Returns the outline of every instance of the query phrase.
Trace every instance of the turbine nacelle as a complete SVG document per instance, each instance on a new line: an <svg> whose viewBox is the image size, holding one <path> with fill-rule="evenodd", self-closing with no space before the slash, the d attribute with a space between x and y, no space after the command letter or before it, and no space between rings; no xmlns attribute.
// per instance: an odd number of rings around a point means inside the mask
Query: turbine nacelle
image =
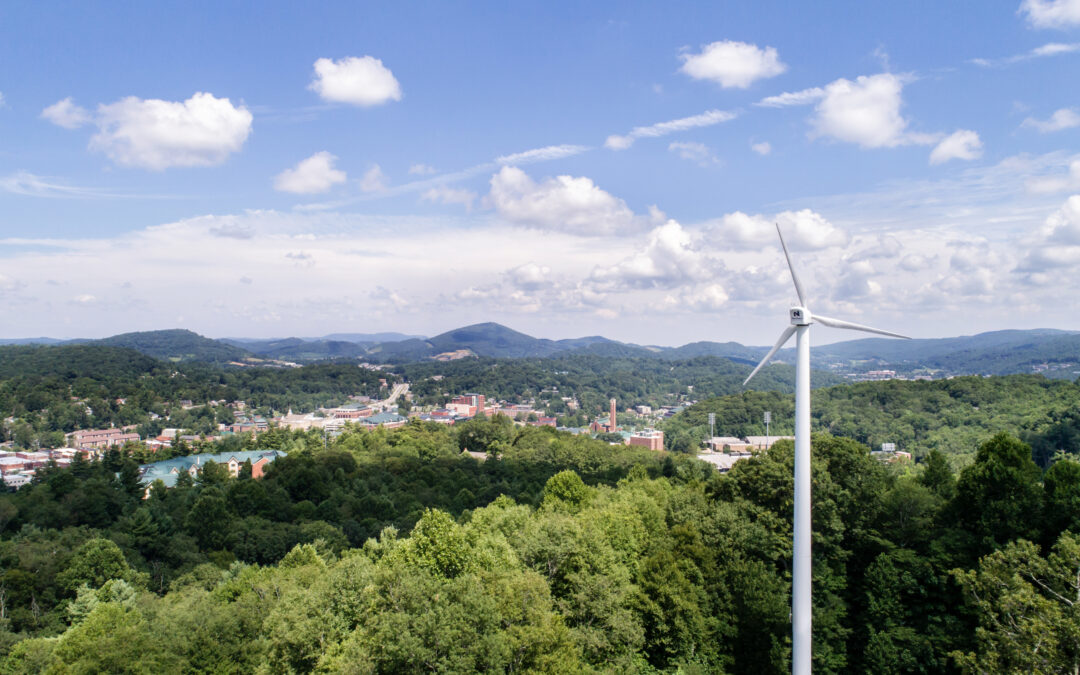
<svg viewBox="0 0 1080 675"><path fill-rule="evenodd" d="M812 316L810 310L804 307L800 307L796 306L789 309L790 324L797 326L801 326L810 325L812 322Z"/></svg>

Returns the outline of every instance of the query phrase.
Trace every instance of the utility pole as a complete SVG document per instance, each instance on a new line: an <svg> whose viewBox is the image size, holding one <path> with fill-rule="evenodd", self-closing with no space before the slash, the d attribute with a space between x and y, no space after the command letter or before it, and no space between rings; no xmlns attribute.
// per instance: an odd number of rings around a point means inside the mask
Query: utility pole
<svg viewBox="0 0 1080 675"><path fill-rule="evenodd" d="M708 415L708 419L710 427L710 441L715 435L715 413L711 412Z"/></svg>

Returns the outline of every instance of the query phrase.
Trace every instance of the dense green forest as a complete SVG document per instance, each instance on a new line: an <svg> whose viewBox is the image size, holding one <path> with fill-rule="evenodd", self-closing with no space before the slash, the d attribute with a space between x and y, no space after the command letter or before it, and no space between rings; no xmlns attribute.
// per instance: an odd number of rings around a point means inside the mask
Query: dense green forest
<svg viewBox="0 0 1080 675"><path fill-rule="evenodd" d="M779 673L788 670L792 465L792 444L784 442L722 475L692 458L639 451L494 418L450 428L413 422L397 431L348 432L325 447L319 436L274 431L264 441L289 451L258 481L210 465L197 481L182 480L176 489L153 488L144 502L131 464L115 453L102 463L43 471L33 484L0 499L0 647L3 672L455 672ZM826 435L814 436L815 667L817 672L1072 672L1080 657L1076 579L1080 561L1080 464L1061 459L1044 476L1022 442L1003 433L988 440L957 478L939 451L911 472L880 464L858 442ZM483 462L458 455L460 446L499 454Z"/></svg>
<svg viewBox="0 0 1080 675"><path fill-rule="evenodd" d="M869 382L813 390L811 411L813 428L852 439L876 449L887 441L920 457L937 448L962 463L969 461L979 446L994 434L1004 430L1018 435L1033 446L1036 461L1045 468L1058 451L1080 456L1080 384L1033 375L1013 375L1000 377L960 377L946 380ZM698 442L708 436L708 412L716 413L716 434L728 436L764 435L763 411L772 411L771 432L775 435L793 434L794 402L792 395L776 392L752 391L702 401L665 422L666 441L672 443L683 437Z"/></svg>
<svg viewBox="0 0 1080 675"><path fill-rule="evenodd" d="M412 383L412 392L420 404L438 404L446 401L450 395L471 391L483 392L490 397L515 401L536 398L555 415L567 412L561 397L577 397L583 410L593 414L605 411L610 397L617 398L620 409L640 405L674 405L688 398L695 399L739 392L753 365L716 357L698 357L680 361L669 361L645 358L620 358L590 355L573 355L544 359L466 359L449 362L419 362L396 367L395 371ZM778 364L763 370L755 384L761 388L792 392L794 385L794 367ZM815 385L822 386L840 383L842 379L829 373L815 372Z"/></svg>

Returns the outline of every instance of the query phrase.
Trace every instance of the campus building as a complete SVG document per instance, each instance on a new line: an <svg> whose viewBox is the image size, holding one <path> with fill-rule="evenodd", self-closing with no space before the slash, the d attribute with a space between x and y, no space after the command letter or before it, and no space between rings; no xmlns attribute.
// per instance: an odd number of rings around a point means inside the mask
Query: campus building
<svg viewBox="0 0 1080 675"><path fill-rule="evenodd" d="M651 450L659 451L664 449L664 435L662 431L653 429L646 429L629 435L628 444L632 446L638 446L645 447Z"/></svg>

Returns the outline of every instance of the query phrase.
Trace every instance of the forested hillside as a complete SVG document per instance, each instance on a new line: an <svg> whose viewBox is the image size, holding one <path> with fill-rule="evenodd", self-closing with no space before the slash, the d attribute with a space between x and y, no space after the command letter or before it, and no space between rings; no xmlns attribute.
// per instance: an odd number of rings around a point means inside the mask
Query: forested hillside
<svg viewBox="0 0 1080 675"><path fill-rule="evenodd" d="M440 363L415 363L394 368L412 383L413 392L420 403L436 403L445 399L448 392L482 391L495 398L542 397L557 413L563 411L561 397L576 396L587 411L605 410L608 398L617 397L620 409L641 404L656 405L677 403L681 397L698 398L739 392L752 366L718 357L700 357L681 361L574 354L550 359L471 359ZM794 391L794 367L778 364L767 368L759 375L761 388ZM814 372L818 386L840 383L842 379L828 373Z"/></svg>
<svg viewBox="0 0 1080 675"><path fill-rule="evenodd" d="M217 363L223 363L241 359L249 355L244 349L202 336L189 330L174 329L128 333L97 340L90 340L88 344L129 348L149 356L169 361L195 361Z"/></svg>
<svg viewBox="0 0 1080 675"><path fill-rule="evenodd" d="M258 368L224 369L207 364L189 363L174 364L149 358L129 349L92 345L66 345L62 346L0 346L0 418L15 418L11 425L0 424L0 442L9 435L34 436L44 444L62 444L62 433L83 428L149 424L151 413L161 415L178 410L182 401L204 404L213 401L246 401L250 406L308 411L320 405L337 405L358 394L377 396L381 390L380 378L394 377L347 364L316 364L301 368ZM199 425L216 429L217 416L232 412L205 408Z"/></svg>
<svg viewBox="0 0 1080 675"><path fill-rule="evenodd" d="M813 390L811 412L813 429L851 438L877 449L884 442L896 443L897 448L922 456L935 448L956 457L969 459L980 445L996 433L1006 431L1022 436L1035 447L1037 463L1047 466L1057 450L1080 456L1080 385L1062 380L1052 380L1036 375L1015 375L1000 377L965 377L934 381L900 381L868 382ZM717 434L733 436L764 435L763 411L772 411L771 432L775 435L793 434L794 397L780 392L749 392L701 401L664 424L668 435L685 434L697 439L708 437L708 413L715 412Z"/></svg>
<svg viewBox="0 0 1080 675"><path fill-rule="evenodd" d="M388 371L375 371L344 362L310 364L300 368L251 367L230 369L202 363L173 363L152 359L129 349L91 345L0 346L0 418L12 417L17 421L0 427L0 442L17 430L23 439L33 436L43 445L59 444L56 434L81 428L150 424L150 412L160 416L177 410L183 400L199 405L214 401L243 401L255 409L304 412L345 402L350 395L380 396L382 379L410 381L417 405L443 404L451 397L471 390L485 393L490 400L536 401L539 409L562 415L570 412L563 397L576 397L586 418L606 410L609 398L618 398L619 406L681 404L684 400L738 392L750 366L714 357L668 362L659 360L578 355L549 359L475 359L407 364ZM759 375L761 387L792 391L794 375L791 366L774 365ZM205 409L189 428L184 420L172 425L205 433L231 417L228 411ZM826 373L814 373L818 383L835 383L840 379Z"/></svg>
<svg viewBox="0 0 1080 675"><path fill-rule="evenodd" d="M274 432L261 440L289 451L259 481L209 465L196 483L183 478L172 491L154 487L144 502L130 465L115 453L103 464L50 470L14 495L0 497L3 672L460 672L779 673L788 672L792 445L786 442L722 475L697 460L624 449L546 429L516 428L499 419L472 422L458 429L413 423L392 432L350 432L325 448L320 437ZM1080 554L1080 465L1063 459L1043 479L1026 446L1004 434L989 440L957 480L939 452L911 475L890 471L854 441L822 435L814 438L815 672L1071 672L1079 655L1073 598ZM456 455L461 445L500 453L483 463ZM1025 607L1019 632L1002 621L1013 606Z"/></svg>

